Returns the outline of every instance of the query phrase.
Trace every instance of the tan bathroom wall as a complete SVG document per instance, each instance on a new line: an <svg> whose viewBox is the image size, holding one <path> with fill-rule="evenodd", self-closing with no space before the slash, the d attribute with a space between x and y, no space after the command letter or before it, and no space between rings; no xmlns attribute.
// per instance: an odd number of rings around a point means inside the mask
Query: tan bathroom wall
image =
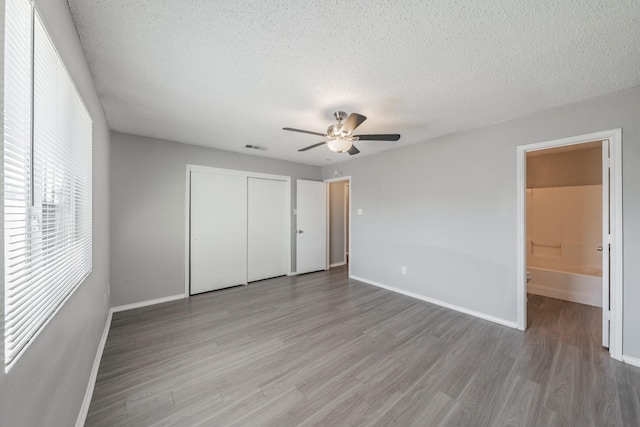
<svg viewBox="0 0 640 427"><path fill-rule="evenodd" d="M588 144L588 148L583 148L570 151L564 151L546 150L542 152L532 152L527 155L527 188L544 188L602 184L602 153L601 142Z"/></svg>
<svg viewBox="0 0 640 427"><path fill-rule="evenodd" d="M597 185L527 189L527 266L598 276L602 276L602 252L597 251L597 247L602 245L602 185Z"/></svg>

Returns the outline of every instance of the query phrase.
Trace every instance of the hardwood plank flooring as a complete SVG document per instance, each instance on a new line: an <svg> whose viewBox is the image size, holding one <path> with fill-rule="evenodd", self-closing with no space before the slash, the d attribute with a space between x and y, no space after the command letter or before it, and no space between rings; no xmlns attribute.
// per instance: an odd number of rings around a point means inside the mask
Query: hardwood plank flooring
<svg viewBox="0 0 640 427"><path fill-rule="evenodd" d="M144 308L114 314L86 424L90 426L578 426L640 426L640 369L612 360L600 345L600 309L534 295L529 296L529 327L525 333L348 279L345 267L318 273L273 279Z"/></svg>

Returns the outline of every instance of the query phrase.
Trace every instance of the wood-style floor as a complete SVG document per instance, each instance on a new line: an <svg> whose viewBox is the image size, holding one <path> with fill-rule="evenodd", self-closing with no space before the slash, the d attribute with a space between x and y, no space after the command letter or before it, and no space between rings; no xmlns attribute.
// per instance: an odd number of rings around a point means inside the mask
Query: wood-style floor
<svg viewBox="0 0 640 427"><path fill-rule="evenodd" d="M529 296L529 327L525 333L348 279L344 267L325 272L274 279L145 308L114 314L86 424L90 426L354 426L640 426L640 369L611 360L600 344L600 309L533 295Z"/></svg>

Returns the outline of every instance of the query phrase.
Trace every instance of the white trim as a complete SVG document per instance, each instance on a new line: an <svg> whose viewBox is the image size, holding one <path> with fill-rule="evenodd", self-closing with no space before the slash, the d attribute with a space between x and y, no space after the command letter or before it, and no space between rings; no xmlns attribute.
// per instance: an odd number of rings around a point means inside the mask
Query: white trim
<svg viewBox="0 0 640 427"><path fill-rule="evenodd" d="M611 250L609 236L611 229L610 201L612 200L609 194L611 189L610 184L611 163L610 152L610 148L611 144L609 139L601 142L601 175L602 183L601 224L602 228L601 232L602 238L601 246L602 250L601 255L603 259L610 259L610 254ZM607 262L602 262L602 278L600 282L600 291L603 309L602 313L601 336L603 347L609 347L611 340L611 332L610 328L611 324L609 310L611 306L610 302L611 296L610 282L611 278L610 271L612 266ZM603 202L608 199L608 203Z"/></svg>
<svg viewBox="0 0 640 427"><path fill-rule="evenodd" d="M325 182L326 196L326 203L325 222L326 236L325 265L325 270L329 270L330 266L330 205L330 184Z"/></svg>
<svg viewBox="0 0 640 427"><path fill-rule="evenodd" d="M349 217L350 213L349 211L350 189L350 185L348 181L344 186L343 190L344 196L344 214L343 212L344 220L344 230L349 230ZM344 252L344 262L347 263L348 259L348 234L346 231L344 234L344 240L343 244Z"/></svg>
<svg viewBox="0 0 640 427"><path fill-rule="evenodd" d="M339 177L337 178L325 179L324 182L327 183L343 181L347 181L349 186L349 213L348 218L349 228L349 235L347 252L345 254L345 264L346 262L346 256L349 255L349 257L351 252L352 238L351 234L352 226L352 206L353 192L352 179L350 175L348 176ZM348 262L348 274L351 278L351 270L352 262Z"/></svg>
<svg viewBox="0 0 640 427"><path fill-rule="evenodd" d="M291 177L286 177L287 188L286 213L286 229L285 233L286 245L286 250L285 254L286 258L286 272L288 276L291 273L292 265L291 259L292 255L291 235L292 221L292 186Z"/></svg>
<svg viewBox="0 0 640 427"><path fill-rule="evenodd" d="M114 307L111 309L114 313L153 305L172 301L186 298L186 294L179 294L171 296L165 297L133 303Z"/></svg>
<svg viewBox="0 0 640 427"><path fill-rule="evenodd" d="M610 180L610 198L611 202L610 225L612 232L610 273L611 277L611 291L610 298L611 312L610 335L610 345L609 349L612 357L617 360L622 360L623 338L623 294L624 290L623 271L623 248L622 191L623 182L622 173L622 129L612 130L613 134L610 138L610 158L612 162Z"/></svg>
<svg viewBox="0 0 640 427"><path fill-rule="evenodd" d="M622 235L622 129L614 129L605 131L525 145L517 146L517 281L517 297L516 304L518 329L525 330L527 322L526 313L526 220L525 216L526 202L526 153L551 148L607 139L610 141L610 153L612 161L610 183L611 233L611 266L610 270L611 280L610 287L611 291L610 300L611 310L609 351L612 358L622 361L622 352L623 344L622 340L623 280L622 260L623 256Z"/></svg>
<svg viewBox="0 0 640 427"><path fill-rule="evenodd" d="M625 363L633 366L640 367L640 358L637 358L629 356L623 355L621 360Z"/></svg>
<svg viewBox="0 0 640 427"><path fill-rule="evenodd" d="M191 174L191 168L188 163L186 166L185 195L185 231L184 235L185 243L185 264L184 294L186 298L190 295L190 224L190 214Z"/></svg>
<svg viewBox="0 0 640 427"><path fill-rule="evenodd" d="M449 309L495 323L512 328L517 328L517 323L483 313L472 310L435 299L411 292L400 289L364 278L350 275L349 278L375 286L407 296L417 299Z"/></svg>
<svg viewBox="0 0 640 427"><path fill-rule="evenodd" d="M292 224L291 217L292 208L291 197L291 177L282 175L267 174L248 171L219 168L199 165L186 164L185 195L185 232L184 236L185 240L185 276L184 285L185 289L184 293L185 297L190 297L190 275L190 191L191 183L190 181L191 171L214 173L221 173L229 175L237 175L244 176L248 178L258 178L285 181L288 187L286 205L287 212L286 219L286 254L286 272L287 276L293 275L291 270L292 266L291 259L292 254L291 241L291 228Z"/></svg>
<svg viewBox="0 0 640 427"><path fill-rule="evenodd" d="M522 331L526 330L527 320L527 299L526 288L527 284L526 263L526 168L526 151L518 146L517 153L517 238L517 250L516 279L517 286L516 293L516 298L517 328Z"/></svg>
<svg viewBox="0 0 640 427"><path fill-rule="evenodd" d="M341 261L343 262L334 263L329 265L330 268L346 265L346 261Z"/></svg>
<svg viewBox="0 0 640 427"><path fill-rule="evenodd" d="M99 369L104 349L109 332L113 313L113 309L109 309L102 336L97 349L87 387L81 408L76 423L76 427L81 427L85 425L86 419L92 398Z"/></svg>
<svg viewBox="0 0 640 427"><path fill-rule="evenodd" d="M351 180L351 176L344 176L340 177L328 179L325 179L324 182L329 183Z"/></svg>

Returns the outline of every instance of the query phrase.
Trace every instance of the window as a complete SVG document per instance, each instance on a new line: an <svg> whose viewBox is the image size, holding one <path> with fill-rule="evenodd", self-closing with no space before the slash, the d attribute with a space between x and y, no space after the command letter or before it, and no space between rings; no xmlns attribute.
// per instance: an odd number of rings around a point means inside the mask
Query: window
<svg viewBox="0 0 640 427"><path fill-rule="evenodd" d="M4 311L5 366L7 370L92 270L92 121L67 72L38 14L27 0L7 0L5 14L4 178L4 230L5 234Z"/></svg>

